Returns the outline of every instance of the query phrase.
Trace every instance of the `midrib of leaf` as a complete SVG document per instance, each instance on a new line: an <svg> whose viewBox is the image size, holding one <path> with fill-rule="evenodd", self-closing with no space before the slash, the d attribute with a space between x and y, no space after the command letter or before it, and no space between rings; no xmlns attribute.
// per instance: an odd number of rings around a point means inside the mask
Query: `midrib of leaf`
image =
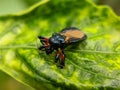
<svg viewBox="0 0 120 90"><path fill-rule="evenodd" d="M81 50L69 49L71 50L67 50L65 51L72 52L80 52L85 53L98 54L106 54L111 55L112 54L119 55L120 53L120 52L114 52L108 51L104 51L90 50ZM37 51L37 46L35 45L31 45L24 44L20 45L12 45L4 46L0 46L0 48L1 50L6 49L36 49Z"/></svg>
<svg viewBox="0 0 120 90"><path fill-rule="evenodd" d="M102 51L90 50L69 50L72 51L85 53L98 54L103 54L114 55L112 54L119 55L120 53L120 52L116 52L106 51Z"/></svg>
<svg viewBox="0 0 120 90"><path fill-rule="evenodd" d="M24 45L14 45L4 46L0 46L0 49L37 49L35 45L28 45L22 44Z"/></svg>

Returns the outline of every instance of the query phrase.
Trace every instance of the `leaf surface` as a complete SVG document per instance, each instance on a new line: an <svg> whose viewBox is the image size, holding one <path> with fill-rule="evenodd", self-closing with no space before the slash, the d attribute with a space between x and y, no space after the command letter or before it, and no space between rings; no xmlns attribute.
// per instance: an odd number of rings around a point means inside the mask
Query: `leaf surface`
<svg viewBox="0 0 120 90"><path fill-rule="evenodd" d="M0 69L7 73L17 80L38 90L43 89L61 89L80 90L80 89L84 90L111 89L115 88L120 89L120 18L114 14L112 10L108 7L104 6L97 6L89 0L51 0L49 1L41 1L29 9L19 14L15 14L3 16L0 17L0 48L1 52L0 57ZM37 36L41 35L44 36L49 37L55 32L59 32L65 27L69 27L72 26L77 27L87 34L87 40L81 43L65 49L66 57L66 65L64 69L59 69L54 62L54 53L48 56L43 52L38 53L37 47L39 46Z"/></svg>

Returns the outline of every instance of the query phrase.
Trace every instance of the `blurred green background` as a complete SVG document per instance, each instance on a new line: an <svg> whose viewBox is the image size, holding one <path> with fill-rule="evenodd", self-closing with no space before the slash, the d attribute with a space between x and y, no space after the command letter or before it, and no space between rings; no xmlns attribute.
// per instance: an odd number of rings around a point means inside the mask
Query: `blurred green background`
<svg viewBox="0 0 120 90"><path fill-rule="evenodd" d="M39 1L42 1L40 0L0 0L0 15L4 15L12 13L16 13L26 9L28 8ZM119 3L120 5L120 0L91 0L94 1L96 4L101 5L108 5L113 8L114 12L119 15L120 15L120 7Z"/></svg>
<svg viewBox="0 0 120 90"><path fill-rule="evenodd" d="M0 16L9 14L13 13L17 13L29 8L29 7L33 5L39 1L41 0L0 0ZM35 90L30 87L28 87L20 83L6 74L4 72L0 71L0 90ZM120 15L120 4L119 6L120 0L93 0L96 4L101 5L109 5L117 15Z"/></svg>

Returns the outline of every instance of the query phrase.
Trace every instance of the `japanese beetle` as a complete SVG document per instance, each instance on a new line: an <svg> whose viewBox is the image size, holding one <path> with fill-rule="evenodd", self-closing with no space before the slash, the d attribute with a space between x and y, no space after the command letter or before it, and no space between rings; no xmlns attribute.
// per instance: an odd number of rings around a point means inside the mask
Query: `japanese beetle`
<svg viewBox="0 0 120 90"><path fill-rule="evenodd" d="M41 44L42 42L42 46L38 47L39 50L41 50L45 51L47 55L50 54L55 50L56 50L55 60L56 64L59 60L59 67L62 68L65 66L65 56L64 49L68 46L77 42L80 42L86 39L87 38L86 34L79 30L78 28L74 27L68 27L70 28L66 28L61 31L58 33L53 33L51 37L50 38L46 38L42 36L38 36L38 39L39 37Z"/></svg>

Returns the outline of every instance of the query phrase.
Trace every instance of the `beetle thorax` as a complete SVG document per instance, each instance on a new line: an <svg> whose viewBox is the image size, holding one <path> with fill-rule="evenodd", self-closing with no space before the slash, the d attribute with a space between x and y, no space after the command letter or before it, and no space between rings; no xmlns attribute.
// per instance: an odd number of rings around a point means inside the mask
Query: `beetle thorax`
<svg viewBox="0 0 120 90"><path fill-rule="evenodd" d="M53 37L50 37L49 41L51 46L55 48L60 48L64 47L65 43L65 37L59 34L56 33L51 36Z"/></svg>

